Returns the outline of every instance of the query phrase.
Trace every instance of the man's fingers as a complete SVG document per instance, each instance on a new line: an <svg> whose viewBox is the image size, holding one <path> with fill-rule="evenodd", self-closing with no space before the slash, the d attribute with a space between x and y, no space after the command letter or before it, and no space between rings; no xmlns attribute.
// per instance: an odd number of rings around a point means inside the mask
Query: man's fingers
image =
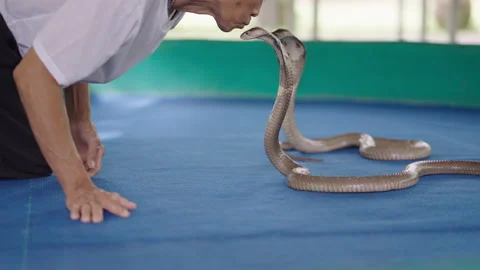
<svg viewBox="0 0 480 270"><path fill-rule="evenodd" d="M91 159L89 155L89 160L95 160L89 165L95 165L92 167L93 166L89 166L89 173L91 177L95 175L100 171L102 166L102 162L105 150L104 146L100 143L95 149L95 154Z"/></svg>
<svg viewBox="0 0 480 270"><path fill-rule="evenodd" d="M134 203L122 197L119 200L120 204L124 207L130 210L132 210L136 209L137 205Z"/></svg>
<svg viewBox="0 0 480 270"><path fill-rule="evenodd" d="M112 199L118 202L124 207L130 210L132 210L136 209L136 204L119 195L118 193L114 192L115 193L111 193L111 195Z"/></svg>
<svg viewBox="0 0 480 270"><path fill-rule="evenodd" d="M119 195L118 193L114 192L115 193L111 193L111 198L115 201L119 203L120 203L120 205L128 209L128 210L132 210L136 209L136 204Z"/></svg>
<svg viewBox="0 0 480 270"><path fill-rule="evenodd" d="M95 203L91 203L92 207L92 221L95 223L99 223L103 221L103 209L99 204Z"/></svg>
<svg viewBox="0 0 480 270"><path fill-rule="evenodd" d="M70 216L72 220L78 220L80 217L80 205L73 205L70 210Z"/></svg>
<svg viewBox="0 0 480 270"><path fill-rule="evenodd" d="M96 167L95 169L97 174L99 170L100 172L101 166L102 168L102 163L105 151L105 147L100 143L97 148L96 155L97 153L96 160Z"/></svg>
<svg viewBox="0 0 480 270"><path fill-rule="evenodd" d="M90 205L88 204L83 204L81 208L81 220L83 223L87 223L91 222L91 210L92 210Z"/></svg>
<svg viewBox="0 0 480 270"><path fill-rule="evenodd" d="M99 146L102 144L100 143L89 142L88 145L86 156L87 156L85 164L87 169L92 176L98 173L99 169L101 165L101 158L103 155L103 153L99 153L101 149Z"/></svg>
<svg viewBox="0 0 480 270"><path fill-rule="evenodd" d="M100 205L105 209L112 213L121 217L125 217L125 218L130 216L130 212L124 207L121 205L119 201L106 194L106 196L102 196L100 199Z"/></svg>
<svg viewBox="0 0 480 270"><path fill-rule="evenodd" d="M97 144L95 143L89 142L87 147L87 162L86 162L89 169L93 169L96 167L97 153Z"/></svg>

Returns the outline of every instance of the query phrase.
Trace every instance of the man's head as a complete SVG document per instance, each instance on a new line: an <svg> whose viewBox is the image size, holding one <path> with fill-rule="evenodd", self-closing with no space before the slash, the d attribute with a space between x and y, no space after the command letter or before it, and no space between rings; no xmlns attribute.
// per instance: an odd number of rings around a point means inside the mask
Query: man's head
<svg viewBox="0 0 480 270"><path fill-rule="evenodd" d="M252 17L256 17L259 13L264 0L175 0L174 4L174 8L184 11L199 14L207 14L212 16L221 30L225 32L229 32L236 28L241 29L250 23Z"/></svg>

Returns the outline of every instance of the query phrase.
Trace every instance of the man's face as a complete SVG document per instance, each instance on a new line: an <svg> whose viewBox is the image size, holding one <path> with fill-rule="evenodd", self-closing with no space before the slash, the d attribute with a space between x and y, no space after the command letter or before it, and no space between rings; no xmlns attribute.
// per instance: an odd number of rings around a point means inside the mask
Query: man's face
<svg viewBox="0 0 480 270"><path fill-rule="evenodd" d="M243 28L250 23L252 17L256 17L259 13L264 0L221 0L219 5L221 5L214 16L217 24L220 29L225 32L229 32L236 28L242 29Z"/></svg>

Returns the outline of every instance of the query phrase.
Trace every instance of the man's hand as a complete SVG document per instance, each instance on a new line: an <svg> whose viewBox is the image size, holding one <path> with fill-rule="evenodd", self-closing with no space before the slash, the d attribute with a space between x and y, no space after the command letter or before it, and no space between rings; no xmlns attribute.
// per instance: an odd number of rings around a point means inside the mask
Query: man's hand
<svg viewBox="0 0 480 270"><path fill-rule="evenodd" d="M84 222L100 222L103 218L99 211L104 209L122 217L128 216L128 210L135 209L136 205L121 198L102 191L95 186L86 171L71 134L68 115L62 97L62 89L40 60L35 50L31 48L14 71L14 77L22 103L25 109L27 117L37 142L45 158L58 180L66 196L66 204L71 213L71 219L80 219Z"/></svg>
<svg viewBox="0 0 480 270"><path fill-rule="evenodd" d="M70 122L70 128L77 149L87 171L91 177L97 174L101 170L102 160L104 153L104 147L99 138L95 127L91 119L89 85L85 83L77 83L65 89L65 102L68 115Z"/></svg>
<svg viewBox="0 0 480 270"><path fill-rule="evenodd" d="M89 184L85 184L77 187L72 195L68 196L66 201L67 207L70 211L70 218L74 220L80 220L84 223L91 223L89 222L99 223L104 220L103 209L105 209L110 212L121 217L126 218L130 216L130 210L136 209L136 204L129 201L121 196L117 193L110 193Z"/></svg>
<svg viewBox="0 0 480 270"><path fill-rule="evenodd" d="M70 125L72 136L76 146L78 152L90 177L95 176L101 169L103 156L105 151L104 147L99 138L95 127L92 121L90 119L89 121L71 122Z"/></svg>

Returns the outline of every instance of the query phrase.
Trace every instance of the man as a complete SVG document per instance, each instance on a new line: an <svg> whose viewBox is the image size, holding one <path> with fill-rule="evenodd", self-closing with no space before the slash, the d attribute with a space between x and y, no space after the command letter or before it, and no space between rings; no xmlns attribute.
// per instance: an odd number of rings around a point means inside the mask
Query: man
<svg viewBox="0 0 480 270"><path fill-rule="evenodd" d="M118 194L104 191L95 186L90 178L101 170L104 150L90 117L89 83L105 83L115 79L146 58L159 46L166 34L178 24L186 12L209 15L214 18L220 30L228 32L236 28L242 28L250 23L250 18L258 15L263 0L91 0L53 0L39 1L17 0L0 0L0 13L2 17L0 23L0 77L1 81L0 118L0 179L23 179L49 176L54 173L66 197L66 206L69 210L71 219L97 223L103 221L103 211L106 210L121 217L128 217L136 205ZM62 92L66 95L64 102Z"/></svg>

